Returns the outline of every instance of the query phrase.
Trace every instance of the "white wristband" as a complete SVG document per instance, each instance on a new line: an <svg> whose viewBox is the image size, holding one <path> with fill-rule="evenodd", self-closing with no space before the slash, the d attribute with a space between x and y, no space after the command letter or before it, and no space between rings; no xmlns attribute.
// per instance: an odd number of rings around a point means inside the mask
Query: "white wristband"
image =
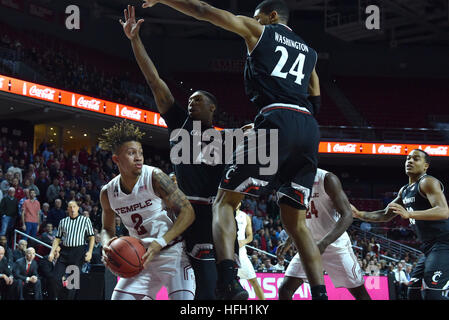
<svg viewBox="0 0 449 320"><path fill-rule="evenodd" d="M155 241L159 244L160 244L163 249L166 245L167 247L167 243L163 237L159 237L161 238L157 238L153 240Z"/></svg>

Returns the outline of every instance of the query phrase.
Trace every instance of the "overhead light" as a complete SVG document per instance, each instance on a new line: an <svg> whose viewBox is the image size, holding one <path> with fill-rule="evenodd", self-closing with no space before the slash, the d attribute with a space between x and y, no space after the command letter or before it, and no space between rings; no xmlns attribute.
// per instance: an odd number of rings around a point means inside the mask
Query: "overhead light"
<svg viewBox="0 0 449 320"><path fill-rule="evenodd" d="M87 137L87 134L85 133L82 135L85 137Z"/></svg>
<svg viewBox="0 0 449 320"><path fill-rule="evenodd" d="M50 130L54 130L53 126L52 128L51 126Z"/></svg>
<svg viewBox="0 0 449 320"><path fill-rule="evenodd" d="M70 131L67 131L67 134L70 134Z"/></svg>
<svg viewBox="0 0 449 320"><path fill-rule="evenodd" d="M58 133L54 132L53 135L56 136L57 134Z"/></svg>
<svg viewBox="0 0 449 320"><path fill-rule="evenodd" d="M70 136L70 139L73 139L73 136Z"/></svg>

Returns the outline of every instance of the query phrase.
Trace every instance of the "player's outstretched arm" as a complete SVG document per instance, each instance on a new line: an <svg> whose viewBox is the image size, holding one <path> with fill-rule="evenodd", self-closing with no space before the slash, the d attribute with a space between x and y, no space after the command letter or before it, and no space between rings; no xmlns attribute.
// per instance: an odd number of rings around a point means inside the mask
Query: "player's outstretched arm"
<svg viewBox="0 0 449 320"><path fill-rule="evenodd" d="M407 219L411 218L417 220L444 220L449 218L449 210L447 202L439 181L432 177L426 177L420 181L419 187L421 192L426 196L432 207L431 209L416 211L408 211L402 206L398 204L393 204L389 207L396 213L402 216L402 218Z"/></svg>
<svg viewBox="0 0 449 320"><path fill-rule="evenodd" d="M197 0L146 0L143 6L144 8L153 6L157 3L161 3L169 6L185 14L193 17L199 20L207 21L217 26L229 31L237 34L244 38L251 52L255 45L263 32L263 26L254 19L249 17L241 16L237 16L225 10L219 9L210 5L205 2Z"/></svg>
<svg viewBox="0 0 449 320"><path fill-rule="evenodd" d="M143 44L139 35L140 27L144 20L140 18L136 23L135 12L135 7L128 5L128 9L124 9L124 17L125 21L119 20L122 26L125 34L130 40L134 55L139 66L153 94L159 112L162 114L166 113L174 103L174 98L170 90L164 81L160 77L156 68L153 62L149 56Z"/></svg>
<svg viewBox="0 0 449 320"><path fill-rule="evenodd" d="M400 196L402 188L398 195L385 209L371 212L360 211L351 204L352 216L361 220L372 222L387 222L394 218L398 214L393 211L391 206L394 204L398 204L402 206L402 201Z"/></svg>
<svg viewBox="0 0 449 320"><path fill-rule="evenodd" d="M338 177L331 173L327 173L324 179L324 186L326 194L329 196L336 210L341 216L335 225L334 229L324 236L317 244L321 254L324 252L328 245L329 245L338 239L349 227L352 223L353 220L351 208L349 201L346 195L343 190L341 183Z"/></svg>
<svg viewBox="0 0 449 320"><path fill-rule="evenodd" d="M156 195L162 199L166 205L167 208L174 212L177 217L173 225L163 237L167 244L179 236L192 224L195 219L195 214L193 208L185 195L169 177L159 169L155 169L153 172L152 179L153 189Z"/></svg>

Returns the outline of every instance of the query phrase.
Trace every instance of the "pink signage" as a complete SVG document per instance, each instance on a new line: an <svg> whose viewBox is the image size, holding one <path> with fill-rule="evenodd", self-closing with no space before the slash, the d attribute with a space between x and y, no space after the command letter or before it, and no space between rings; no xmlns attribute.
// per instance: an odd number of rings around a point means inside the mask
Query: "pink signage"
<svg viewBox="0 0 449 320"><path fill-rule="evenodd" d="M265 297L268 300L278 300L278 289L284 278L284 274L280 273L257 273L257 279L264 291ZM386 276L365 276L365 286L369 294L373 300L389 300L388 281ZM327 274L324 277L329 299L330 300L355 300L346 288L335 288ZM296 300L311 300L310 287L306 282L295 293L293 299ZM249 300L257 300L254 290L248 281L240 279L240 282L244 288L249 292ZM162 288L158 294L156 300L168 300L166 288Z"/></svg>

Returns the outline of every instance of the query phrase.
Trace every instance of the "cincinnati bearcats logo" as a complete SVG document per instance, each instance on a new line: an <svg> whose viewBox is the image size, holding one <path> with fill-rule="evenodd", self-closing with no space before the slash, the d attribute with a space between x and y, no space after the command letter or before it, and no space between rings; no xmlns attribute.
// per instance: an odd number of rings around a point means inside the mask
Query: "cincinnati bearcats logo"
<svg viewBox="0 0 449 320"><path fill-rule="evenodd" d="M438 283L440 276L441 278L442 272L440 271L435 271L433 276L432 277L432 284L435 285Z"/></svg>
<svg viewBox="0 0 449 320"><path fill-rule="evenodd" d="M227 171L225 175L226 180L227 179L230 179L230 174L236 170L237 169L237 165L232 165Z"/></svg>

